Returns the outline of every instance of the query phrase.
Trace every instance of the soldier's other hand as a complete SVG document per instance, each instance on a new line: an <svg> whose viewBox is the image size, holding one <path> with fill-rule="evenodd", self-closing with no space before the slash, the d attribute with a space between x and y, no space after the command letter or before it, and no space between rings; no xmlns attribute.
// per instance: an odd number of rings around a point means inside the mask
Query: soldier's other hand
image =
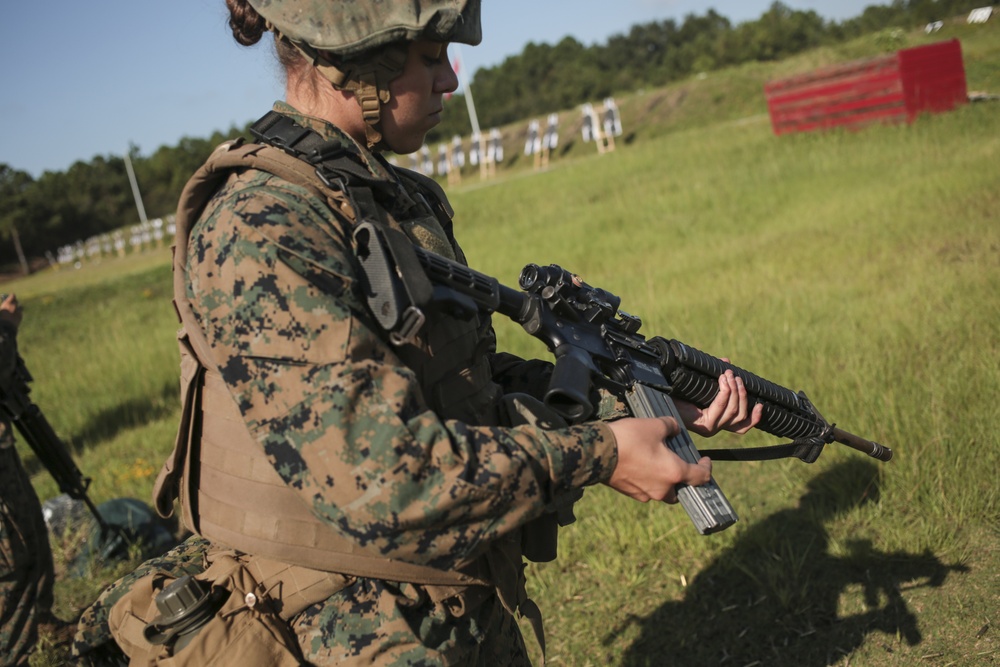
<svg viewBox="0 0 1000 667"><path fill-rule="evenodd" d="M608 423L616 438L618 457L617 465L607 484L619 492L642 502L658 500L670 503L677 503L676 485L681 483L697 486L708 482L711 477L711 461L705 456L696 464L687 463L665 445L665 440L679 432L678 424L670 417L628 418Z"/></svg>
<svg viewBox="0 0 1000 667"><path fill-rule="evenodd" d="M12 324L15 328L19 326L23 316L23 311L19 302L15 294L11 294L6 296L0 304L0 319Z"/></svg>
<svg viewBox="0 0 1000 667"><path fill-rule="evenodd" d="M760 421L764 405L758 403L750 410L748 396L743 381L729 369L719 377L719 392L708 408L702 409L695 405L684 401L675 401L678 410L689 431L705 437L713 436L721 430L725 430L740 434L746 433Z"/></svg>

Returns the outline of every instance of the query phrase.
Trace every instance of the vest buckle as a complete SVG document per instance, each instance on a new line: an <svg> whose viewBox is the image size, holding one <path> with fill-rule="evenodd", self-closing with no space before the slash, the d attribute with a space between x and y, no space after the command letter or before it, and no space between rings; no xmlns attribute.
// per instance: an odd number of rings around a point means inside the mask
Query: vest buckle
<svg viewBox="0 0 1000 667"><path fill-rule="evenodd" d="M332 190L347 193L347 186L346 179L335 171L326 169L321 165L315 168L316 176L322 181L324 185Z"/></svg>
<svg viewBox="0 0 1000 667"><path fill-rule="evenodd" d="M389 332L390 342L397 346L401 346L405 344L413 343L419 331L427 320L422 310L411 304L403 313L400 319L400 323L397 329Z"/></svg>

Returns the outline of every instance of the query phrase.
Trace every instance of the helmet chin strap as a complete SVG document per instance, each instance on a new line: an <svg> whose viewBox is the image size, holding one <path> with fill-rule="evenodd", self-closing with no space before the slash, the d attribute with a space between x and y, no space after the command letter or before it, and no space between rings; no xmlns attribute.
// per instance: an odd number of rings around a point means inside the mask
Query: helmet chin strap
<svg viewBox="0 0 1000 667"><path fill-rule="evenodd" d="M366 138L369 149L374 148L382 142L383 138L379 129L381 106L388 103L391 97L387 84L379 87L379 78L376 65L367 64L363 67L355 69L353 76L340 86L344 89L353 92L360 107L365 125ZM330 79L321 67L321 72ZM337 82L331 81L333 85L338 86Z"/></svg>
<svg viewBox="0 0 1000 667"><path fill-rule="evenodd" d="M379 129L381 107L390 101L389 83L403 72L408 54L408 46L404 43L391 44L362 59L354 60L339 60L327 53L313 48L307 44L288 40L335 88L352 92L360 107L365 125L367 146L370 150L381 146L383 137ZM269 26L280 38L285 39L273 26Z"/></svg>

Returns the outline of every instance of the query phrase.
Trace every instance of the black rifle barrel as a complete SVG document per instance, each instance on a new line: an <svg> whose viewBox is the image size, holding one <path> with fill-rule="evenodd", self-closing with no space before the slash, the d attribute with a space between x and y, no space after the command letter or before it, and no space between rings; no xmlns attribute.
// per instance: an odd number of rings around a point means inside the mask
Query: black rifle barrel
<svg viewBox="0 0 1000 667"><path fill-rule="evenodd" d="M857 450L881 461L887 462L891 460L893 456L891 448L850 433L835 427L833 429L833 437L835 441Z"/></svg>

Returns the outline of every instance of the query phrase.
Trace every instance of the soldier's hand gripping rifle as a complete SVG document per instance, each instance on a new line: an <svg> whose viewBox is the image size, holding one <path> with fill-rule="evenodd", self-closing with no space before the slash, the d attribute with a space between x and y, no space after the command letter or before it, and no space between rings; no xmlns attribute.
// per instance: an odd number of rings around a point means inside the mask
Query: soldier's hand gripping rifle
<svg viewBox="0 0 1000 667"><path fill-rule="evenodd" d="M891 449L836 428L825 420L801 392L796 393L679 342L640 335L641 319L619 310L620 298L604 290L591 287L560 267L529 264L521 271L519 292L461 264L413 246L406 236L380 224L364 223L357 227L355 238L371 310L396 344L408 343L420 328L428 308L444 308L455 314L480 310L506 315L548 346L556 359L544 403L574 424L593 416L592 388L604 387L625 402L634 417L673 416L681 431L665 443L686 462L695 463L701 458L676 409L673 397L706 408L718 392L718 378L727 368L744 381L751 406L763 403L763 415L757 427L776 436L795 439L789 445L741 450L714 450L713 458L749 460L795 456L806 462L815 462L825 444L837 441L886 462L892 457ZM737 521L736 513L714 480L700 486L677 485L677 497L700 533L706 534L725 529Z"/></svg>
<svg viewBox="0 0 1000 667"><path fill-rule="evenodd" d="M87 494L90 478L85 478L72 459L66 446L58 437L38 406L31 401L29 384L33 379L19 354L8 386L0 384L0 413L13 424L40 461L56 481L61 491L74 499L84 502L98 524L102 536L109 534L109 527Z"/></svg>

